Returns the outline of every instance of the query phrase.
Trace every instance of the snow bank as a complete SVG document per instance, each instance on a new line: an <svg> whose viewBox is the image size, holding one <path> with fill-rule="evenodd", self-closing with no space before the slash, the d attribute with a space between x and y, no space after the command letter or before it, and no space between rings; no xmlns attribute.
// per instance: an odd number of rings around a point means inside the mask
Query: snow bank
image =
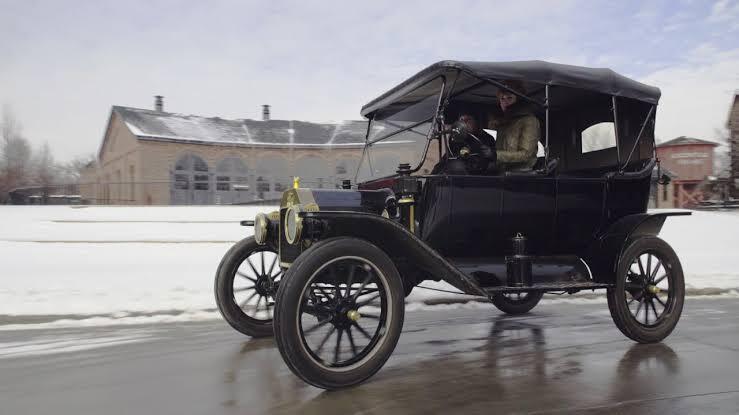
<svg viewBox="0 0 739 415"><path fill-rule="evenodd" d="M211 206L207 207L127 207L1 206L0 214L0 324L15 326L23 323L23 316L34 316L35 323L47 316L49 322L59 320L59 324L110 324L116 321L138 324L144 322L193 320L217 317L212 291L215 270L222 256L234 242L251 234L251 228L239 226L238 221L252 218L257 212L275 209L270 207ZM692 217L668 218L661 236L675 248L683 264L689 291L710 294L732 293L739 288L739 214L726 212L695 212ZM411 310L422 307L422 303L456 296L451 294L415 289L409 298ZM455 290L445 283L423 282L423 286L451 290ZM96 316L83 323L76 319L68 320L69 315ZM575 297L573 301L594 301L589 296Z"/></svg>

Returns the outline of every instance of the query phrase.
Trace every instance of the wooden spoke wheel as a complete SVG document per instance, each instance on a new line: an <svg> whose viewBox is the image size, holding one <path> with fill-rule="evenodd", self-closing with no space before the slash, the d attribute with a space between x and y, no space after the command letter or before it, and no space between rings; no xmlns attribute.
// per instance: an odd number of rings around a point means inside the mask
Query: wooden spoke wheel
<svg viewBox="0 0 739 415"><path fill-rule="evenodd" d="M280 267L278 255L273 249L266 245L258 245L252 236L237 243L227 252L218 268L215 283L215 294L218 307L225 320L235 329L244 334L254 337L272 336L273 332L272 324L274 308L274 300L281 278L283 271Z"/></svg>
<svg viewBox="0 0 739 415"><path fill-rule="evenodd" d="M401 333L404 311L404 290L400 277L391 260L377 247L362 240L351 238L337 238L316 244L304 253L292 264L278 293L275 321L277 343L283 357L294 373L310 384L327 389L335 389L355 385L367 379L380 369L392 352Z"/></svg>
<svg viewBox="0 0 739 415"><path fill-rule="evenodd" d="M671 333L678 321L683 307L685 289L683 272L677 256L667 243L656 237L645 237L633 241L624 252L618 266L616 287L608 291L609 308L615 323L626 336L640 343L650 343L659 342Z"/></svg>

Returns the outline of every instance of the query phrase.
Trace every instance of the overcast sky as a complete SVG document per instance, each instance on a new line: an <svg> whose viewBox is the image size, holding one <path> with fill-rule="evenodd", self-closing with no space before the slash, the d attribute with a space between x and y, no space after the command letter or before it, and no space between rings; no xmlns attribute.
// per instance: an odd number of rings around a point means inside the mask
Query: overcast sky
<svg viewBox="0 0 739 415"><path fill-rule="evenodd" d="M701 1L594 1L590 0L534 1L337 1L71 1L0 0L0 103L11 107L34 146L48 141L58 160L96 152L112 105L152 108L154 94L164 95L166 111L230 118L261 118L261 104L272 104L272 118L315 121L358 119L361 105L428 65L442 59L498 61L540 59L579 65L609 68L661 88L663 93L658 113L657 138L664 141L683 134L712 140L716 128L724 127L732 95L739 86L739 0Z"/></svg>

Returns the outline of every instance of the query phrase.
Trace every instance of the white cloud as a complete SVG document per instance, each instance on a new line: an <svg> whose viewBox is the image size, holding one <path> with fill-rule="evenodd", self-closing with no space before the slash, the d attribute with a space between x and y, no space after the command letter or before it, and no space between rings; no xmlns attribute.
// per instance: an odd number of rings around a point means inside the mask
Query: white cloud
<svg viewBox="0 0 739 415"><path fill-rule="evenodd" d="M708 22L713 23L718 23L727 22L730 24L729 31L732 32L739 30L739 1L735 0L719 0L714 3L711 9L710 15L708 17Z"/></svg>
<svg viewBox="0 0 739 415"><path fill-rule="evenodd" d="M658 140L663 141L683 135L715 141L715 129L724 128L729 107L735 91L739 86L739 48L726 51L719 51L709 44L704 44L686 53L689 58L683 63L659 70L644 77L640 81L659 87L663 94L658 108L656 133Z"/></svg>

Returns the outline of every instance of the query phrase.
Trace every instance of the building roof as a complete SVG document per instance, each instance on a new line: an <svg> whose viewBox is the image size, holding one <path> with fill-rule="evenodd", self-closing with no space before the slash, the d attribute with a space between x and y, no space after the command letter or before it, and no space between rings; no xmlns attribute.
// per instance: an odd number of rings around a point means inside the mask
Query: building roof
<svg viewBox="0 0 739 415"><path fill-rule="evenodd" d="M333 123L316 123L292 120L272 120L262 121L247 119L228 120L217 117L208 117L181 114L118 106L113 106L113 112L119 115L129 130L140 139L149 140L186 142L208 144L222 144L260 146L289 146L304 147L327 146L352 146L363 145L367 127L367 121L345 121Z"/></svg>
<svg viewBox="0 0 739 415"><path fill-rule="evenodd" d="M658 148L671 146L690 145L707 145L718 146L719 144L715 142L691 137L681 136L656 145Z"/></svg>

